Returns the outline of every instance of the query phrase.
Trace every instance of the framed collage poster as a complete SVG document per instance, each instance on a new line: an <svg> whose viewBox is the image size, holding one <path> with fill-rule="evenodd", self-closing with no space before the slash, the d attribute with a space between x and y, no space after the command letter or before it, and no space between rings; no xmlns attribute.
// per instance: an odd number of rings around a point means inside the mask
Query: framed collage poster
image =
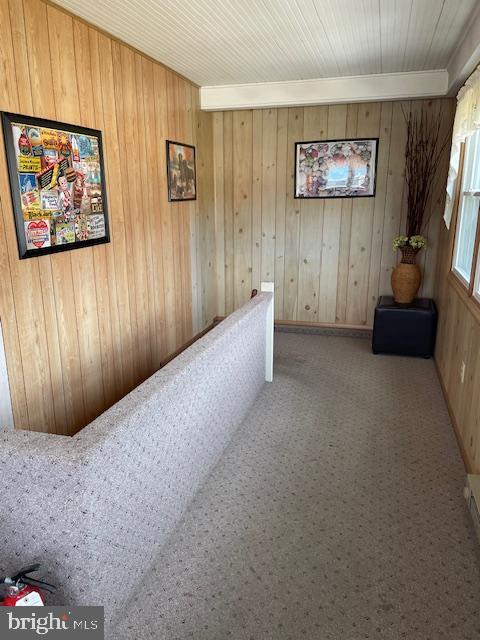
<svg viewBox="0 0 480 640"><path fill-rule="evenodd" d="M196 200L196 180L195 147L193 146L168 140L166 140L168 199L170 202L175 201L181 201Z"/></svg>
<svg viewBox="0 0 480 640"><path fill-rule="evenodd" d="M101 132L76 126L43 119L2 112L2 119L20 259L103 243L110 242Z"/></svg>
<svg viewBox="0 0 480 640"><path fill-rule="evenodd" d="M294 198L332 198L371 197L375 196L376 171L378 152L378 138L366 139L331 140L308 142L299 142L295 144L295 183Z"/></svg>

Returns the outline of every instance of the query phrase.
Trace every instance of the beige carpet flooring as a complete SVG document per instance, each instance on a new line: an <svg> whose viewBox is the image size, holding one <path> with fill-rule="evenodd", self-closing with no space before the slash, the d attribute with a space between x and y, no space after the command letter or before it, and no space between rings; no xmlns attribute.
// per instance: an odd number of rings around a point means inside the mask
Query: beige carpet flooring
<svg viewBox="0 0 480 640"><path fill-rule="evenodd" d="M111 638L153 638L164 640L303 640L472 640L480 638L480 552L462 496L464 471L432 361L371 354L368 339L277 333L276 342L275 382L265 388L158 560L157 565L140 587Z"/></svg>

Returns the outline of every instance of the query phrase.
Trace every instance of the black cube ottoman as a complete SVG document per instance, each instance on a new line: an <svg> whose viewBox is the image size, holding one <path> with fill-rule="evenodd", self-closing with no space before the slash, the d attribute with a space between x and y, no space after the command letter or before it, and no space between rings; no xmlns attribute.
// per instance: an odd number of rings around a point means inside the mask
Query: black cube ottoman
<svg viewBox="0 0 480 640"><path fill-rule="evenodd" d="M392 296L381 296L375 310L374 325L372 343L372 350L375 354L379 353L403 355L430 358L434 352L437 318L437 310L433 300L426 298L415 299L411 304L400 304L395 302Z"/></svg>

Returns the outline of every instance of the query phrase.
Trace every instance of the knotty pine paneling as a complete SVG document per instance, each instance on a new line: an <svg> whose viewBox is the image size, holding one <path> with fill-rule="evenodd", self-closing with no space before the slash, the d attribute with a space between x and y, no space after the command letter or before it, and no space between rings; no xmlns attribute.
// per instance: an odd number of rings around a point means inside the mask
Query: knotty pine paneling
<svg viewBox="0 0 480 640"><path fill-rule="evenodd" d="M112 243L21 261L18 257L3 141L0 141L0 214L2 219L0 245L0 314L4 337L15 424L19 428L63 434L73 434L159 368L161 361L203 328L216 315L213 242L214 236L211 114L200 114L198 88L163 66L56 7L41 0L0 0L2 91L0 95L0 109L98 128L103 132ZM199 199L195 202L168 204L166 191L165 140L169 138L197 145Z"/></svg>
<svg viewBox="0 0 480 640"><path fill-rule="evenodd" d="M390 293L390 276L398 258L391 246L393 237L403 231L406 209L404 178L405 121L403 112L425 106L438 116L442 112L442 127L448 132L453 120L453 101L442 100L387 102L226 112L215 112L213 120L213 139L215 207L217 312L221 316L246 302L252 288L259 288L260 280L275 280L276 319L283 320L348 325L372 326L375 303L381 293ZM294 143L303 140L364 137L379 137L376 198L297 200L293 198L294 180ZM429 246L422 256L424 279L420 295L431 296L437 255L437 238L444 198L446 167L445 161L437 176L431 202L435 213L427 231Z"/></svg>
<svg viewBox="0 0 480 640"><path fill-rule="evenodd" d="M449 232L442 222L440 228L438 252L439 256L435 280L435 297L439 311L435 358L437 368L452 419L462 451L467 470L472 473L480 473L480 395L477 391L480 387L480 307L468 298L462 286L457 284L450 272L451 258L453 247L455 224L454 218ZM465 362L465 372L463 384L461 378L461 363Z"/></svg>

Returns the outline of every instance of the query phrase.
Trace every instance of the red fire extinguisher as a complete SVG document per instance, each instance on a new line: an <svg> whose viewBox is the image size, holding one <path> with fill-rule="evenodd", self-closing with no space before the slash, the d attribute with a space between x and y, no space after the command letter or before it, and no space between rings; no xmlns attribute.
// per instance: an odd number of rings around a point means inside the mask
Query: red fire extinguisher
<svg viewBox="0 0 480 640"><path fill-rule="evenodd" d="M14 576L0 578L0 585L6 585L7 593L0 601L0 606L44 606L45 602L45 597L44 590L53 593L57 587L43 581L32 578L29 574L38 571L40 564L35 564L22 569Z"/></svg>

